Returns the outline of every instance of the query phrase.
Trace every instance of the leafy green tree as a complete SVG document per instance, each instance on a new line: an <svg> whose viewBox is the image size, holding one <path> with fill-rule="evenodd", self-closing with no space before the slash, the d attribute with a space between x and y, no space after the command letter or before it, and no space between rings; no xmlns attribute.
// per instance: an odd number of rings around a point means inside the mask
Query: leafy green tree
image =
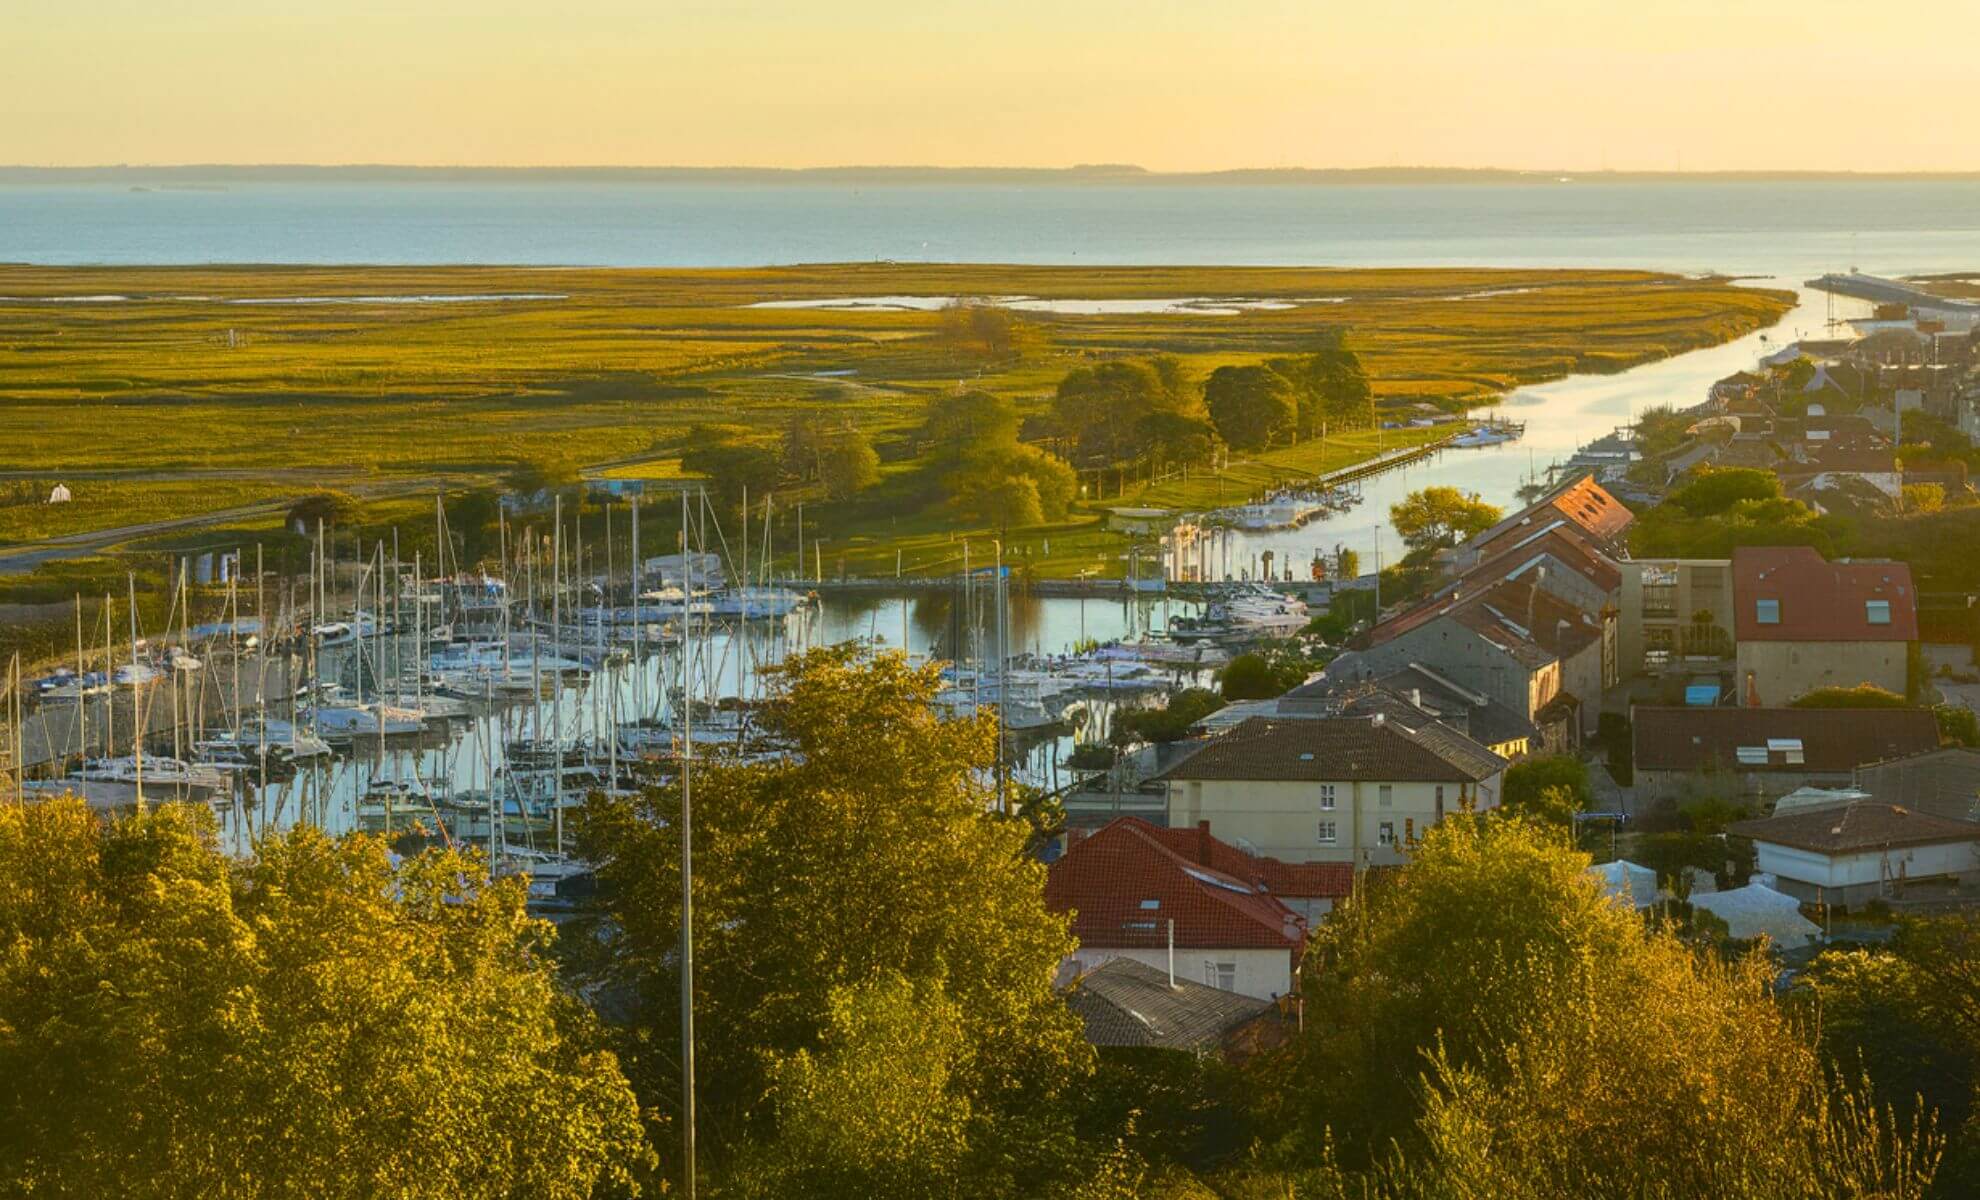
<svg viewBox="0 0 1980 1200"><path fill-rule="evenodd" d="M457 554L461 565L472 566L499 554L500 497L492 489L482 488L453 494L444 505L447 529L457 544L447 551L451 558Z"/></svg>
<svg viewBox="0 0 1980 1200"><path fill-rule="evenodd" d="M1303 438L1317 435L1323 426L1333 431L1371 427L1376 421L1372 389L1357 355L1346 346L1343 336L1334 331L1323 338L1319 350L1309 355L1272 361L1269 366L1288 380L1296 393L1298 434Z"/></svg>
<svg viewBox="0 0 1980 1200"><path fill-rule="evenodd" d="M1449 486L1435 485L1411 493L1390 508L1391 523L1397 533L1412 550L1433 549L1455 545L1489 528L1502 517L1501 509Z"/></svg>
<svg viewBox="0 0 1980 1200"><path fill-rule="evenodd" d="M1110 733L1111 740L1123 744L1138 742L1171 743L1183 739L1194 724L1225 706L1216 692L1204 688L1186 688L1170 697L1165 707L1130 709L1116 715Z"/></svg>
<svg viewBox="0 0 1980 1200"><path fill-rule="evenodd" d="M1685 485L1670 494L1667 501L1694 518L1722 514L1741 502L1764 502L1778 499L1783 495L1778 475L1771 471L1751 468L1702 469Z"/></svg>
<svg viewBox="0 0 1980 1200"><path fill-rule="evenodd" d="M700 428L689 433L687 450L680 456L683 470L708 478L709 494L724 512L738 512L746 495L761 497L773 490L781 478L783 455L779 448L745 441L729 440L715 432Z"/></svg>
<svg viewBox="0 0 1980 1200"><path fill-rule="evenodd" d="M1118 360L1074 369L1061 381L1054 399L1052 412L1061 429L1075 442L1081 459L1109 463L1136 458L1150 450L1150 437L1175 429L1149 420L1163 414L1185 419L1200 419L1200 409L1179 360L1170 359L1150 361Z"/></svg>
<svg viewBox="0 0 1980 1200"><path fill-rule="evenodd" d="M513 494L525 497L558 494L571 495L582 485L582 479L577 464L567 457L547 455L517 460L505 476L504 483Z"/></svg>
<svg viewBox="0 0 1980 1200"><path fill-rule="evenodd" d="M356 835L335 841L309 826L263 839L252 862L235 863L219 850L209 810L172 804L105 824L77 800L0 808L0 1074L0 1189L14 1195L346 1197L583 1197L623 1187L651 1164L632 1092L585 1009L559 990L549 961L552 927L527 916L522 880L490 881L480 860L436 850L394 863L381 841Z"/></svg>
<svg viewBox="0 0 1980 1200"><path fill-rule="evenodd" d="M940 394L929 401L921 429L921 438L935 448L938 457L953 460L978 447L998 447L1015 444L1021 421L1014 405L1007 398L978 390Z"/></svg>
<svg viewBox="0 0 1980 1200"><path fill-rule="evenodd" d="M847 430L834 437L823 451L820 462L820 477L828 496L836 500L843 500L878 483L880 478L879 459L869 439L858 430Z"/></svg>
<svg viewBox="0 0 1980 1200"><path fill-rule="evenodd" d="M1601 895L1582 856L1550 832L1518 820L1444 821L1428 830L1408 868L1330 916L1317 933L1301 976L1309 1018L1265 1091L1294 1117L1288 1152L1310 1171L1300 1195L1417 1197L1716 1196L1921 1196L1936 1163L1938 1144L1835 1080L1801 1028L1771 998L1774 967L1757 956L1727 965L1702 955Z"/></svg>
<svg viewBox="0 0 1980 1200"><path fill-rule="evenodd" d="M960 299L942 308L938 317L941 340L955 353L987 358L1003 358L1018 352L1023 340L1023 325L1010 309L976 299Z"/></svg>
<svg viewBox="0 0 1980 1200"><path fill-rule="evenodd" d="M1227 701L1270 698L1281 695L1305 682L1319 664L1308 658L1290 642L1273 643L1235 657L1223 668L1218 677L1223 697Z"/></svg>
<svg viewBox="0 0 1980 1200"><path fill-rule="evenodd" d="M742 1156L738 1171L744 1195L842 1197L848 1200L912 1200L953 1193L970 1147L971 1099L957 1084L970 1046L960 1009L946 998L939 977L914 981L887 969L870 978L831 989L817 1047L772 1054L767 1071L769 1097L775 1112L776 1138Z"/></svg>
<svg viewBox="0 0 1980 1200"><path fill-rule="evenodd" d="M1593 800L1593 793L1587 765L1573 754L1524 758L1507 769L1502 787L1501 804L1507 812L1523 814L1552 824L1571 821L1574 813L1585 811ZM1549 796L1549 791L1565 794Z"/></svg>
<svg viewBox="0 0 1980 1200"><path fill-rule="evenodd" d="M1013 444L1003 447L982 447L971 453L945 480L952 507L963 519L1001 530L1063 518L1076 494L1077 478L1068 464L1036 447Z"/></svg>
<svg viewBox="0 0 1980 1200"><path fill-rule="evenodd" d="M1218 434L1234 448L1251 451L1267 448L1275 438L1293 426L1297 410L1294 389L1285 377L1264 366L1226 366L1217 368L1206 382L1203 400Z"/></svg>
<svg viewBox="0 0 1980 1200"><path fill-rule="evenodd" d="M1214 455L1216 440L1215 429L1209 422L1200 418L1167 411L1148 414L1139 421L1136 428L1137 439L1146 449L1146 453L1158 463L1193 465L1208 462Z"/></svg>
<svg viewBox="0 0 1980 1200"><path fill-rule="evenodd" d="M785 474L802 482L816 482L822 474L825 453L832 440L833 432L824 414L816 411L805 411L794 414L787 422L784 430L782 448L782 469Z"/></svg>
<svg viewBox="0 0 1980 1200"><path fill-rule="evenodd" d="M352 523L360 509L355 498L346 493L335 491L313 493L295 502L285 514L286 522L292 525L300 523L306 534L313 535L319 522L328 530Z"/></svg>
<svg viewBox="0 0 1980 1200"><path fill-rule="evenodd" d="M1043 867L1024 854L1032 827L996 813L994 719L946 721L930 712L941 677L891 654L863 662L847 647L799 655L778 670L765 722L796 747L792 757L762 764L698 763L694 773L697 1005L702 1112L715 1159L731 1158L738 1138L765 1145L778 1136L777 1067L804 1050L829 1080L850 1033L835 1030L835 991L897 972L929 998L935 981L955 1013L944 1095L968 1101L971 1171L983 1178L1030 1179L1056 1168L1067 1090L1090 1070L1091 1057L1073 1018L1050 985L1072 944L1063 919L1043 906ZM673 1048L678 1027L679 790L670 783L631 801L594 798L582 818L581 851L600 866L600 928L570 940L595 952L572 966L588 983L624 997L631 1016L624 1041L629 1072L650 1105L671 1112L680 1088Z"/></svg>
<svg viewBox="0 0 1980 1200"><path fill-rule="evenodd" d="M1933 712L1938 722L1942 744L1967 747L1980 746L1980 717L1970 708L1957 704L1941 704L1933 707Z"/></svg>

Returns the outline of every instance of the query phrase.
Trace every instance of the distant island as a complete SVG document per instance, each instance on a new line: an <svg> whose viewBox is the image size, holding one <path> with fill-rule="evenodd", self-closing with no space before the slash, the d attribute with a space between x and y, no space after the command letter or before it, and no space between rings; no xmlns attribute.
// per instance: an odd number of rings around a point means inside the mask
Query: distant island
<svg viewBox="0 0 1980 1200"><path fill-rule="evenodd" d="M1069 167L952 167L857 165L813 168L556 166L552 167L264 164L188 164L184 165L113 165L78 167L0 166L0 184L108 184L155 187L295 182L401 183L500 182L692 183L778 185L833 184L1021 184L1326 186L1574 183L1593 184L1771 182L1980 182L1980 172L1719 171L1715 172L1528 170L1444 167L1250 168L1195 172L1157 172L1131 164L1086 164Z"/></svg>

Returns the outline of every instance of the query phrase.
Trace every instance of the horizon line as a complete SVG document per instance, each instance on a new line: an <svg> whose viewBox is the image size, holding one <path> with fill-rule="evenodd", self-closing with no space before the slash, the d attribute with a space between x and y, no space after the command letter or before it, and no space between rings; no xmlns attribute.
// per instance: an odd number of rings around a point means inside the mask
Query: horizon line
<svg viewBox="0 0 1980 1200"><path fill-rule="evenodd" d="M1461 176L1543 181L1590 181L1649 178L1683 180L1743 179L1980 180L1980 168L1936 170L1869 170L1817 167L1769 167L1708 169L1467 167L1428 165L1340 166L1258 166L1159 171L1130 163L1083 163L1066 166L999 166L862 163L804 166L641 164L455 164L374 162L268 162L95 163L79 164L0 163L0 175L65 175L126 173L367 172L410 174L641 174L799 176L859 175L1048 176L1154 181L1230 177L1251 178Z"/></svg>

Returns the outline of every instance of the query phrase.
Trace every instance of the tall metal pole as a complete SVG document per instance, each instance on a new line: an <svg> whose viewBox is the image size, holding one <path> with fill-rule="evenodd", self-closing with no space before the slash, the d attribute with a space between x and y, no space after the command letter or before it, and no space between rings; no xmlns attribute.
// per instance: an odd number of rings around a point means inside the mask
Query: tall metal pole
<svg viewBox="0 0 1980 1200"><path fill-rule="evenodd" d="M694 1200L696 1192L696 1144L693 988L692 808L692 672L694 657L691 646L683 661L681 837L682 898L680 940L681 990L683 1189L684 1200ZM686 489L682 490L683 559L691 563L685 532L689 526ZM692 633L693 595L690 582L684 607L684 636Z"/></svg>

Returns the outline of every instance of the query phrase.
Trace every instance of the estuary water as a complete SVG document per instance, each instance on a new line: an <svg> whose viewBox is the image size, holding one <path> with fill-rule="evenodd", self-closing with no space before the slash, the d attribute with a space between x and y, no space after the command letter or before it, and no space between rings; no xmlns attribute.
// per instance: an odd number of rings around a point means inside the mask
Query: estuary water
<svg viewBox="0 0 1980 1200"><path fill-rule="evenodd" d="M119 265L189 263L437 264L464 263L592 266L729 266L873 260L1117 264L1626 266L1799 277L1856 266L1874 272L1980 269L1980 181L1564 182L1380 185L808 183L544 182L237 182L139 189L124 183L0 183L0 262Z"/></svg>

